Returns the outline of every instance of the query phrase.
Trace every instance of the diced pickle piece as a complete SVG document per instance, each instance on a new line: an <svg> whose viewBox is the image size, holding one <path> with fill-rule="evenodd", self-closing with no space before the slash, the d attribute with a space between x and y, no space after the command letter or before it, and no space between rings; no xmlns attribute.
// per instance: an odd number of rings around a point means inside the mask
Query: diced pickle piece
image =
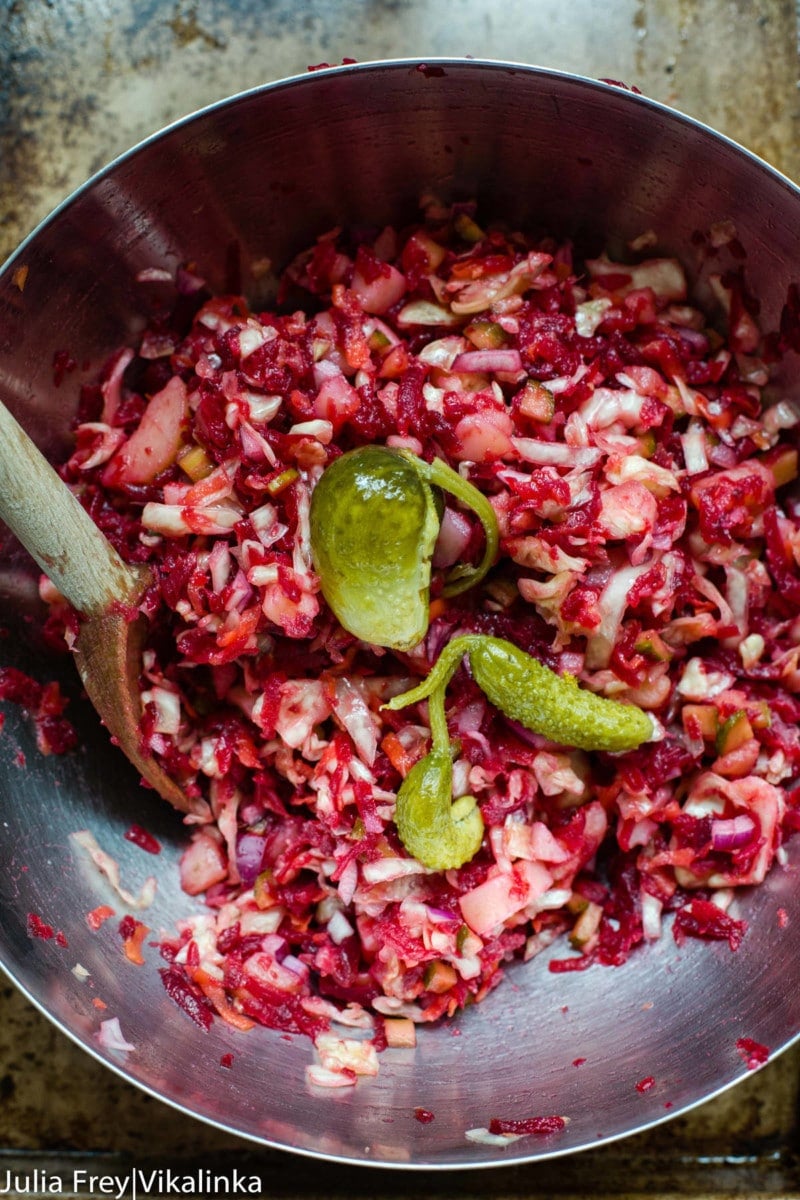
<svg viewBox="0 0 800 1200"><path fill-rule="evenodd" d="M464 330L464 334L476 349L496 349L505 347L508 342L508 336L499 324L485 319L479 319L470 323Z"/></svg>
<svg viewBox="0 0 800 1200"><path fill-rule="evenodd" d="M753 738L753 730L747 715L744 711L738 711L726 719L719 728L715 741L717 753L721 756L731 753Z"/></svg>

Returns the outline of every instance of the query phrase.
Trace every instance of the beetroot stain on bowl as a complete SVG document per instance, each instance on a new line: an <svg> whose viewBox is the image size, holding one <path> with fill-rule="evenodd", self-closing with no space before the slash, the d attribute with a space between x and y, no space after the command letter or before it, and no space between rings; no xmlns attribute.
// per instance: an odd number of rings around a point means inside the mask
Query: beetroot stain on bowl
<svg viewBox="0 0 800 1200"><path fill-rule="evenodd" d="M35 913L29 913L27 920L27 932L29 937L38 938L42 940L49 940L54 938L55 934L55 930L53 926L43 921L41 917Z"/></svg>
<svg viewBox="0 0 800 1200"><path fill-rule="evenodd" d="M754 1070L768 1062L771 1053L767 1047L748 1037L737 1038L736 1049L749 1070Z"/></svg>

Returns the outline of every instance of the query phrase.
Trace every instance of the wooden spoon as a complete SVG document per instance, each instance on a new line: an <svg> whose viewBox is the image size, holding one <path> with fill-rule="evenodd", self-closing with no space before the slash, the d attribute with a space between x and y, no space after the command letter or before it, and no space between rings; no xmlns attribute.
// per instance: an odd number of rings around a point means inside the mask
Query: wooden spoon
<svg viewBox="0 0 800 1200"><path fill-rule="evenodd" d="M4 405L0 402L0 519L9 527L61 593L81 615L81 625L74 649L75 662L87 693L107 729L142 776L166 800L183 813L200 813L203 802L189 798L148 753L143 752L139 724L142 713L139 678L146 623L135 611L152 576L148 568L126 564Z"/></svg>

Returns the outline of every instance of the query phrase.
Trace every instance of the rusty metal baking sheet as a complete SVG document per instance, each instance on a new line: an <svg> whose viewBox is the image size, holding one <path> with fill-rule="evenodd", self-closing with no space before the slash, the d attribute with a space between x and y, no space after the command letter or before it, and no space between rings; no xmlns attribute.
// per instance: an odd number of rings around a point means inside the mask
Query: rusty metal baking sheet
<svg viewBox="0 0 800 1200"><path fill-rule="evenodd" d="M800 176L800 109L797 90L797 17L794 0L604 0L446 0L44 0L0 0L0 259L65 195L121 151L178 117L239 90L301 71L322 61L432 55L473 55L526 62L627 82L730 135L790 175Z"/></svg>
<svg viewBox="0 0 800 1200"><path fill-rule="evenodd" d="M11 1176L63 1183L62 1194L95 1200L99 1190L72 1186L92 1176L127 1175L135 1166L146 1173L169 1170L189 1177L207 1170L232 1177L234 1169L258 1177L269 1200L353 1200L357 1197L494 1198L508 1200L585 1200L593 1196L632 1200L670 1200L679 1196L702 1200L787 1198L800 1196L800 1169L796 1148L796 1120L800 1074L800 1047L792 1050L716 1100L646 1134L564 1159L485 1171L410 1176L404 1172L327 1164L257 1147L183 1116L122 1081L61 1035L8 984L0 987L0 1186Z"/></svg>

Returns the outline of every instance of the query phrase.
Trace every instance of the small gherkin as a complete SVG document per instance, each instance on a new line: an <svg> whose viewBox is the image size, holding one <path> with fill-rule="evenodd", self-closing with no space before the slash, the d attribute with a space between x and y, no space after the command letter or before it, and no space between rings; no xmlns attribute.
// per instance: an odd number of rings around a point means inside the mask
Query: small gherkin
<svg viewBox="0 0 800 1200"><path fill-rule="evenodd" d="M655 727L649 715L637 707L600 696L580 687L574 676L560 676L510 642L489 635L469 634L457 637L447 644L425 680L414 688L389 700L383 707L394 711L427 699L433 748L407 775L398 791L395 817L398 833L406 849L424 865L438 870L461 866L477 852L483 836L483 820L473 797L464 795L451 804L452 766L445 707L445 689L466 654L474 679L490 701L505 715L557 743L587 750L628 751L653 737Z"/></svg>

